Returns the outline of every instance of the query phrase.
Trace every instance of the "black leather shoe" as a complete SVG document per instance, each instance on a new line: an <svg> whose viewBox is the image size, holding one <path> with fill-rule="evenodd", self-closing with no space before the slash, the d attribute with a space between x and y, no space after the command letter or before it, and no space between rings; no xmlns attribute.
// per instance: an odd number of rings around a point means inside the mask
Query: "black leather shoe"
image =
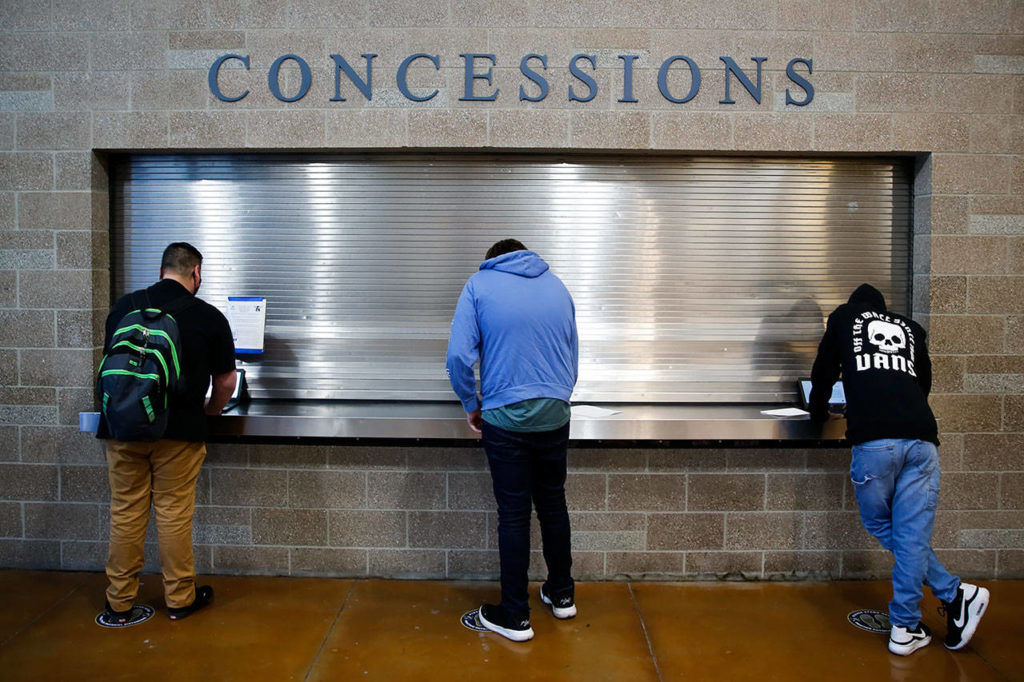
<svg viewBox="0 0 1024 682"><path fill-rule="evenodd" d="M196 589L196 595L193 603L185 607L176 608L168 607L168 617L172 620L178 620L183 619L206 606L212 601L213 595L213 588L210 586L201 586Z"/></svg>

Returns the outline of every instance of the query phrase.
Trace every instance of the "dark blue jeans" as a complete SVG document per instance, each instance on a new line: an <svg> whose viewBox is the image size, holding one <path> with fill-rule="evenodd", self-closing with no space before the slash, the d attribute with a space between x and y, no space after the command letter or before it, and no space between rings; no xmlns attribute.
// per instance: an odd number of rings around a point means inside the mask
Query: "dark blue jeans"
<svg viewBox="0 0 1024 682"><path fill-rule="evenodd" d="M548 569L548 594L559 595L574 588L571 570L570 526L565 496L566 466L569 425L547 432L511 432L484 422L482 426L482 441L489 462L499 518L498 534L501 575L501 604L513 618L527 618L529 613L528 594L528 574L530 558L530 525L532 506L536 507L542 535L543 553Z"/></svg>

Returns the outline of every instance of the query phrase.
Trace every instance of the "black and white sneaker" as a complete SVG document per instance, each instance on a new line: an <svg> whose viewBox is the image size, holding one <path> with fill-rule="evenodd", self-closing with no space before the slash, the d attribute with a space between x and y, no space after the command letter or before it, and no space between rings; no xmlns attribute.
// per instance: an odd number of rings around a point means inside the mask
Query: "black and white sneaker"
<svg viewBox="0 0 1024 682"><path fill-rule="evenodd" d="M947 649L957 650L965 646L973 636L989 602L990 594L986 588L961 582L957 591L957 596L952 602L946 603L940 608L940 612L945 611L948 627L947 634L944 644Z"/></svg>
<svg viewBox="0 0 1024 682"><path fill-rule="evenodd" d="M564 593L553 598L548 595L546 583L541 586L540 594L542 602L550 606L555 617L559 619L569 619L577 616L577 609L574 603L574 591L571 589Z"/></svg>
<svg viewBox="0 0 1024 682"><path fill-rule="evenodd" d="M501 605L484 604L479 608L478 617L481 624L488 629L514 641L520 642L532 639L534 634L528 619L512 619Z"/></svg>
<svg viewBox="0 0 1024 682"><path fill-rule="evenodd" d="M902 656L906 656L929 644L931 640L931 632L924 623L919 623L916 629L911 629L895 625L891 627L888 647L890 652Z"/></svg>

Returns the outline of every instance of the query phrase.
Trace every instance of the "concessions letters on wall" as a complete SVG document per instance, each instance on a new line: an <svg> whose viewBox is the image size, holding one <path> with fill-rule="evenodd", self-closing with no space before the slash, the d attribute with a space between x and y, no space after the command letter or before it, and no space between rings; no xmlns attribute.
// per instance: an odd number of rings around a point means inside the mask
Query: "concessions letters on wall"
<svg viewBox="0 0 1024 682"><path fill-rule="evenodd" d="M658 70L657 81L659 94L671 103L684 104L695 98L702 87L702 71L693 59L684 55L674 55L663 61ZM312 70L308 61L295 54L286 54L277 58L269 67L267 73L268 89L281 102L296 102L307 96L312 84ZM500 88L493 86L493 69L499 65L495 54L460 53L465 76L461 101L493 102L499 98ZM724 67L724 95L719 104L735 104L733 82L738 83L757 103L761 103L763 67L768 57L752 57L746 71L733 57L721 56ZM334 66L334 93L329 102L347 102L342 93L343 76L368 102L373 98L373 62L377 54L361 54L363 65L361 74L341 54L328 55ZM540 102L549 96L550 85L546 75L549 60L546 55L531 53L520 58L519 70L525 80L518 88L519 101ZM597 96L599 87L592 74L598 69L597 56L590 54L575 54L566 65L575 81L567 87L568 101L589 102ZM813 60L793 57L786 65L785 72L792 86L786 88L785 104L800 107L810 104L816 91L808 78L813 75ZM440 55L417 53L406 57L397 68L396 77L398 89L411 102L428 102L440 92L436 88L431 91L421 88L414 92L409 83L409 68L418 61L432 64L435 70L441 70L442 62ZM252 65L249 55L226 54L217 58L209 68L208 81L211 93L223 102L239 102L249 95L248 89L239 93L223 92L219 82L221 68L241 66L250 71ZM621 62L615 66L622 71L622 91L619 103L637 103L633 88L634 68L638 55L617 55ZM291 95L281 92L280 69L289 62L298 68L301 78L298 91ZM669 74L672 69L688 70L690 87L685 93L670 89Z"/></svg>

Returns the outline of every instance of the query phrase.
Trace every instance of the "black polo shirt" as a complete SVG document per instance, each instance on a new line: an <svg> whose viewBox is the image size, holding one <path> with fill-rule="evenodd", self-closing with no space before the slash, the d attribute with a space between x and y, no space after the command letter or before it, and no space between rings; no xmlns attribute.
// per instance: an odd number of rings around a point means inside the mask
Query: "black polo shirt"
<svg viewBox="0 0 1024 682"><path fill-rule="evenodd" d="M145 290L152 305L159 308L183 297L192 297L192 303L174 315L181 336L181 374L184 381L184 390L180 396L170 396L169 421L163 438L190 442L204 441L206 437L205 397L212 376L235 370L235 355L232 335L228 321L218 309L193 295L183 285L172 279L163 279ZM131 293L119 299L107 317L103 352L108 353L113 334L122 318L134 309ZM102 414L97 436L109 439L109 432Z"/></svg>

